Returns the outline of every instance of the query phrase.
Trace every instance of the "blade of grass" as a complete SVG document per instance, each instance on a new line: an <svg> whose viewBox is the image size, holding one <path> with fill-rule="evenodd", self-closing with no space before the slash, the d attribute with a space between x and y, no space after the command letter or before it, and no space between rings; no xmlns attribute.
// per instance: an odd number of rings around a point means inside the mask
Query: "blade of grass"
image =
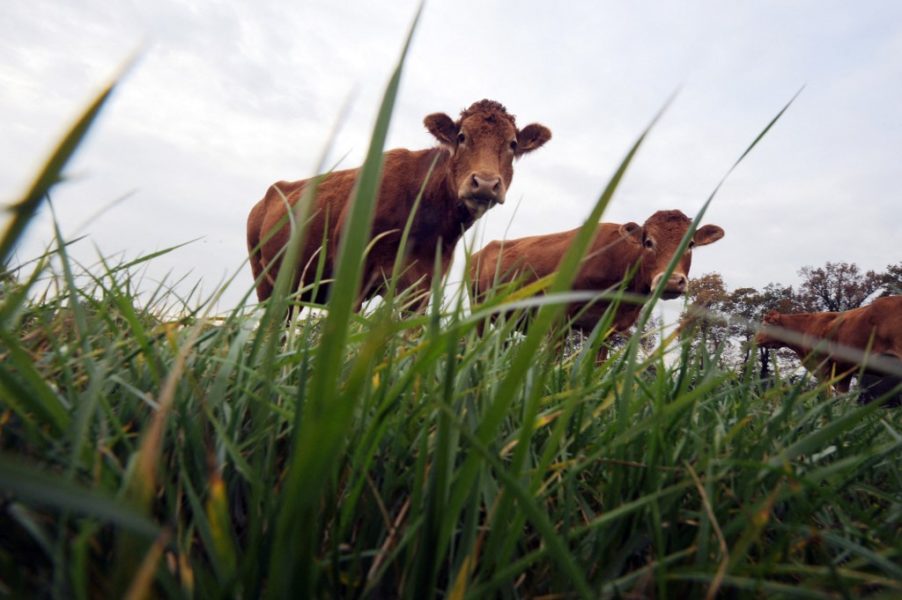
<svg viewBox="0 0 902 600"><path fill-rule="evenodd" d="M115 524L145 539L154 539L160 532L159 527L140 513L124 505L120 501L61 478L58 473L51 473L37 467L7 453L2 453L0 457L0 488L19 497L28 502L97 519L102 522Z"/></svg>
<svg viewBox="0 0 902 600"><path fill-rule="evenodd" d="M351 313L355 305L360 284L364 250L368 242L383 160L382 153L399 87L403 64L422 10L422 3L418 8L397 65L386 89L373 131L366 159L359 173L339 247L334 283L331 287L326 318L316 359L316 365L310 385L309 406L304 409L305 416L297 430L281 499L271 559L267 597L274 598L297 594L313 596L315 583L313 511L322 493L327 471L340 447L342 436L333 434L325 440L323 423L330 423L330 430L341 430L354 409L352 402L342 406L338 396L339 375Z"/></svg>

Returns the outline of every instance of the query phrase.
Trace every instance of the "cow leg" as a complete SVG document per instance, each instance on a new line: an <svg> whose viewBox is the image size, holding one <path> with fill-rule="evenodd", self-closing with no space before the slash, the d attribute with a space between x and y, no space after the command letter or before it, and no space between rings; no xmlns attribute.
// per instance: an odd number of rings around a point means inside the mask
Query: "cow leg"
<svg viewBox="0 0 902 600"><path fill-rule="evenodd" d="M362 309L362 306L364 303L375 295L375 290L366 289L362 289L355 301L352 308L352 312L356 313L360 313Z"/></svg>
<svg viewBox="0 0 902 600"><path fill-rule="evenodd" d="M600 365L608 359L609 351L612 343L621 336L625 336L634 321L633 319L627 319L623 320L619 315L618 320L609 331L603 334L604 339L601 342L596 358L596 365Z"/></svg>
<svg viewBox="0 0 902 600"><path fill-rule="evenodd" d="M381 270L364 263L364 271L360 291L353 306L353 312L358 313L360 312L364 303L375 296L380 294L383 290L383 275Z"/></svg>
<svg viewBox="0 0 902 600"><path fill-rule="evenodd" d="M250 251L249 260L255 284L258 301L262 302L270 297L273 292L273 276L271 273L272 269L268 271L266 262L263 258L261 249L255 248Z"/></svg>
<svg viewBox="0 0 902 600"><path fill-rule="evenodd" d="M889 377L883 379L888 382L886 386L888 390L896 390L895 394L888 399L883 405L884 408L893 408L902 406L902 377Z"/></svg>
<svg viewBox="0 0 902 600"><path fill-rule="evenodd" d="M835 382L834 386L839 392L844 394L848 393L850 389L851 379L852 375L845 375Z"/></svg>
<svg viewBox="0 0 902 600"><path fill-rule="evenodd" d="M902 384L902 377L871 371L865 371L859 379L860 394L858 400L859 404L867 404L891 393L893 394L883 402L883 408L898 407L902 404L902 388L898 387ZM902 367L902 360L890 355L882 355L898 363Z"/></svg>
<svg viewBox="0 0 902 600"><path fill-rule="evenodd" d="M830 361L817 360L814 356L809 355L802 359L802 363L814 377L820 385L831 384L826 386L827 393L832 396L834 391L842 393L848 392L848 383L844 384L842 380L832 382L837 373L836 365Z"/></svg>
<svg viewBox="0 0 902 600"><path fill-rule="evenodd" d="M413 315L418 314L424 314L427 309L429 301L429 294L424 294L413 303L409 307L407 311Z"/></svg>
<svg viewBox="0 0 902 600"><path fill-rule="evenodd" d="M429 303L433 277L432 270L417 267L424 263L418 260L405 265L405 270L399 277L397 285L398 293L406 292L407 307L404 312L408 314L424 314Z"/></svg>
<svg viewBox="0 0 902 600"><path fill-rule="evenodd" d="M256 291L258 299L261 302L269 298L273 292L273 286L271 281L271 277L269 273L264 273L266 266L262 261L258 253L253 253L250 258L251 267L253 276L256 283Z"/></svg>
<svg viewBox="0 0 902 600"><path fill-rule="evenodd" d="M429 303L432 280L431 275L427 275L411 285L405 287L404 290L411 290L413 294L413 301L406 310L411 313L417 314L421 314L425 313Z"/></svg>
<svg viewBox="0 0 902 600"><path fill-rule="evenodd" d="M266 276L262 276L265 266L260 245L260 240L259 229L264 209L258 205L253 207L249 216L247 230L247 243L249 255L249 260L253 275L258 299L261 302L270 296L272 292L272 287Z"/></svg>
<svg viewBox="0 0 902 600"><path fill-rule="evenodd" d="M604 341L600 346L597 353L596 358L596 365L599 366L607 361L608 355L608 346Z"/></svg>
<svg viewBox="0 0 902 600"><path fill-rule="evenodd" d="M852 379L858 371L858 369L852 366L832 361L829 363L830 375L834 378L838 378L835 384L836 389L840 392L844 394L848 393L851 387Z"/></svg>

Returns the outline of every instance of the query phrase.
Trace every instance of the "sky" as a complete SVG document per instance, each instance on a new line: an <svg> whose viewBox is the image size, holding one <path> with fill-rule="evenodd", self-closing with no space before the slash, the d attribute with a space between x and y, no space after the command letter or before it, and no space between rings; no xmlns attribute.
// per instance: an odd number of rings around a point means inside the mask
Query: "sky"
<svg viewBox="0 0 902 600"><path fill-rule="evenodd" d="M677 208L693 217L738 157L796 92L803 89L787 112L721 187L703 221L724 227L725 239L694 252L692 276L718 271L729 288L798 283L801 266L844 261L878 271L902 259L902 204L899 189L902 111L902 2L813 1L736 3L692 0L677 3L592 1L564 2L427 1L410 49L386 147L428 148L436 143L421 124L427 113L445 112L453 117L474 101L487 97L504 103L521 127L536 121L552 129L553 139L517 162L506 204L491 209L465 239L477 249L490 240L556 232L580 225L626 152L672 94L677 95L642 147L602 220L642 222L656 210ZM245 239L246 215L272 182L312 176L344 104L351 106L327 157L351 168L362 162L383 92L416 11L416 2L310 1L137 2L13 0L0 7L0 204L18 200L67 127L136 50L139 56L51 196L64 237L88 236L70 248L77 260L90 265L99 255L127 259L198 239L148 264L144 279L149 290L161 279L185 277L183 289L201 280L207 293L240 270L219 304L225 311L252 289ZM53 240L50 213L44 209L15 254L20 262L35 257Z"/></svg>

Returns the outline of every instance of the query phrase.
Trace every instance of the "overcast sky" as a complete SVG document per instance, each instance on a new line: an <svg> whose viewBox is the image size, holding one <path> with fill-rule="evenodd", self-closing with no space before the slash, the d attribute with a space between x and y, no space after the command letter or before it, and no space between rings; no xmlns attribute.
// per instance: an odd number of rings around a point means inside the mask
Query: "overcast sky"
<svg viewBox="0 0 902 600"><path fill-rule="evenodd" d="M792 107L722 188L704 220L724 227L726 238L695 253L692 276L718 270L731 289L777 282L797 284L799 267L846 260L875 271L902 260L902 208L899 179L902 144L902 2L785 1L741 3L714 1L655 2L435 1L427 3L406 64L388 147L426 148L435 143L421 123L426 114L441 111L453 116L474 101L487 97L504 103L522 126L537 120L552 129L553 140L517 163L507 202L487 213L473 233L477 249L489 240L560 231L580 224L631 144L674 90L680 94L645 143L603 220L643 222L654 210L677 208L693 216L731 164L800 87L806 86ZM53 201L65 235L90 234L72 250L79 259L90 263L97 252L130 258L200 237L198 241L152 263L148 283L170 271L210 290L246 259L245 224L248 211L273 181L311 176L341 106L351 97L351 111L329 156L352 168L362 161L380 99L415 11L415 2L140 2L12 0L0 8L0 153L0 202L16 201L64 131L133 50L144 44L142 54L67 171L71 180L53 190ZM52 239L46 211L16 253L21 261L37 255ZM246 266L222 304L227 309L253 284ZM93 219L94 214L129 193L129 197Z"/></svg>

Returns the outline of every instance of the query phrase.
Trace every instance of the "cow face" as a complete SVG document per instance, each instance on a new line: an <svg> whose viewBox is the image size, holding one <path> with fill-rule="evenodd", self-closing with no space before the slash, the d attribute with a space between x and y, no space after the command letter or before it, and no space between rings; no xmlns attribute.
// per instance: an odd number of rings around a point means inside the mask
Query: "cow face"
<svg viewBox="0 0 902 600"><path fill-rule="evenodd" d="M639 293L648 294L658 286L683 237L689 229L691 220L678 210L656 212L641 226L632 222L620 226L620 233L631 243L639 246L640 267L636 277L640 284ZM723 229L715 225L706 225L697 229L687 248L664 286L662 297L666 299L675 299L686 292L693 248L713 243L725 236Z"/></svg>
<svg viewBox="0 0 902 600"><path fill-rule="evenodd" d="M450 154L449 169L449 184L453 192L475 221L491 207L504 202L506 193L513 176L513 159L540 147L551 138L551 131L539 124L531 124L521 130L517 129L514 116L509 114L501 104L488 100L481 100L462 112L459 120L455 122L443 112L427 116L424 121L427 128Z"/></svg>
<svg viewBox="0 0 902 600"><path fill-rule="evenodd" d="M763 322L764 327L755 335L755 342L757 346L765 348L777 348L783 346L783 342L772 335L767 326L778 328L783 327L782 317L781 313L771 309L764 317Z"/></svg>

